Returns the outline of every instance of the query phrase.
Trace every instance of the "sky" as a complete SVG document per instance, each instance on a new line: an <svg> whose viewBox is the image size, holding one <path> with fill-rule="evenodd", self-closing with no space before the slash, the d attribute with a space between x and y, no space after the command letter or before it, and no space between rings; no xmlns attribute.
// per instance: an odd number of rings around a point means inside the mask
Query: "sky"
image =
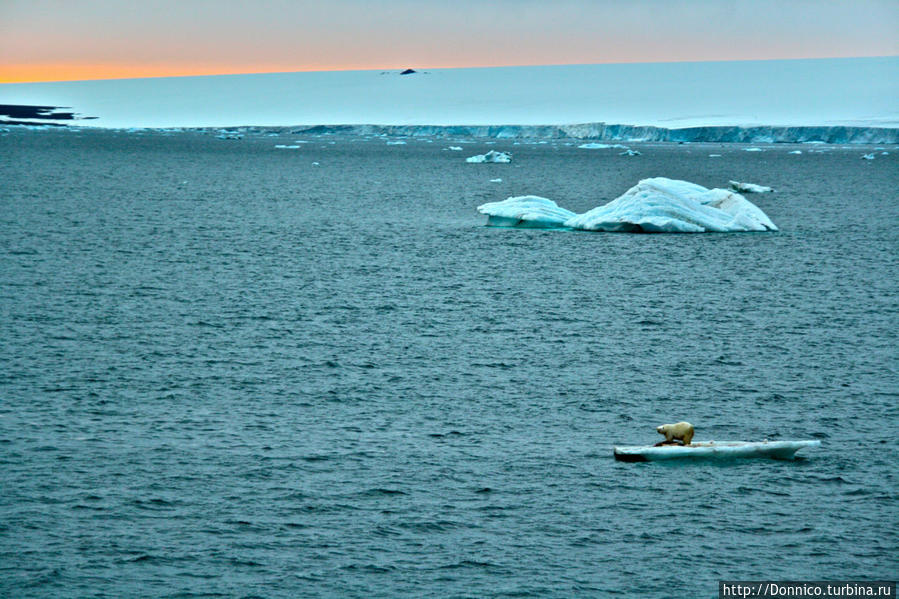
<svg viewBox="0 0 899 599"><path fill-rule="evenodd" d="M0 82L47 81L293 71L655 62L882 56L899 56L899 0L293 0L145 0L138 2L115 0L0 0Z"/></svg>

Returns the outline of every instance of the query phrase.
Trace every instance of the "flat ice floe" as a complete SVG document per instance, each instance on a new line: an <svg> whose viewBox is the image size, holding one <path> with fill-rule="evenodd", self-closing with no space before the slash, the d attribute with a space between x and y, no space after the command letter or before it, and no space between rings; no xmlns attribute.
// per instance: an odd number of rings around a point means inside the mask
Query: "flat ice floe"
<svg viewBox="0 0 899 599"><path fill-rule="evenodd" d="M732 180L729 181L731 188L739 192L746 193L761 193L774 192L773 188L750 183L742 182Z"/></svg>
<svg viewBox="0 0 899 599"><path fill-rule="evenodd" d="M618 232L675 233L777 231L776 227L763 211L737 193L721 189L709 189L689 182L660 177L642 180L620 197L605 205L573 217L564 223L567 227L584 230Z"/></svg>
<svg viewBox="0 0 899 599"><path fill-rule="evenodd" d="M465 159L467 163L511 163L511 154L494 150L490 150L485 154L472 156Z"/></svg>
<svg viewBox="0 0 899 599"><path fill-rule="evenodd" d="M596 143L592 142L590 143L585 143L578 146L579 149L609 149L613 148L624 149L630 149L626 146L621 144L614 144Z"/></svg>
<svg viewBox="0 0 899 599"><path fill-rule="evenodd" d="M561 228L565 226L565 221L577 215L573 212L560 207L552 200L537 196L530 195L526 196L511 197L503 201L483 204L477 208L479 212L488 216L487 226L534 228Z"/></svg>
<svg viewBox="0 0 899 599"><path fill-rule="evenodd" d="M658 177L643 180L613 201L579 215L560 207L552 200L536 196L513 197L501 202L488 203L478 207L478 211L488 216L487 226L539 228L565 228L592 231L650 233L680 233L778 231L777 227L762 210L738 193L722 189L709 189L690 182Z"/></svg>

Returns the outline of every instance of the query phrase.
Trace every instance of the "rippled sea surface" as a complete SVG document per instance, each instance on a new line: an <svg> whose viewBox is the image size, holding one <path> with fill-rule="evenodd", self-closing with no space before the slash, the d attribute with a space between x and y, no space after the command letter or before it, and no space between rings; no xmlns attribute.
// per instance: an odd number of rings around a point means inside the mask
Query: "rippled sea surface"
<svg viewBox="0 0 899 599"><path fill-rule="evenodd" d="M569 145L409 140L271 137L224 140L200 134L12 131L0 139L0 595L12 597L716 597L718 579L830 580L895 579L899 557L899 268L898 152L860 160L871 148L777 145L746 153L740 145L639 145L639 158ZM540 194L578 212L606 202L647 176L669 176L719 188L732 179L776 187L777 193L750 196L782 230L769 234L631 235L485 228L475 206L514 195ZM680 420L693 422L699 440L821 439L821 449L803 449L798 460L679 464L614 462L612 445L656 442L655 425ZM513 164L466 164L463 158L492 149L514 151Z"/></svg>

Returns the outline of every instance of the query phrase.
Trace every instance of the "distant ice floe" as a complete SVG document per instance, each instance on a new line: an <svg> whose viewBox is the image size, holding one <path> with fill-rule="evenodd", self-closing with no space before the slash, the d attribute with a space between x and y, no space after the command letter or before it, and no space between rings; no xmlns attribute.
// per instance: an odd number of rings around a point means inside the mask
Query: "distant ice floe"
<svg viewBox="0 0 899 599"><path fill-rule="evenodd" d="M619 153L619 155L624 156L638 156L642 155L642 153L638 151L630 149L627 149L626 151Z"/></svg>
<svg viewBox="0 0 899 599"><path fill-rule="evenodd" d="M731 180L729 183L732 189L744 193L763 193L774 192L774 188L759 185Z"/></svg>
<svg viewBox="0 0 899 599"><path fill-rule="evenodd" d="M755 147L752 147L748 148L744 148L743 150L747 152L763 152L764 150L760 148Z"/></svg>
<svg viewBox="0 0 899 599"><path fill-rule="evenodd" d="M621 144L616 144L592 143L586 143L578 146L579 149L610 149L612 148L625 149L625 150L630 149L626 146Z"/></svg>
<svg viewBox="0 0 899 599"><path fill-rule="evenodd" d="M298 145L288 145L278 144L280 145L275 145L275 148L282 149L298 149L301 147Z"/></svg>
<svg viewBox="0 0 899 599"><path fill-rule="evenodd" d="M477 155L466 158L467 163L511 163L511 154L492 150L482 155Z"/></svg>
<svg viewBox="0 0 899 599"><path fill-rule="evenodd" d="M488 216L487 226L531 228L563 228L567 220L577 215L573 212L560 207L552 200L537 196L530 195L526 196L512 197L500 202L485 203L477 208L479 212Z"/></svg>
<svg viewBox="0 0 899 599"><path fill-rule="evenodd" d="M863 159L870 160L874 160L875 158L875 154L873 153L868 153L870 154L866 154L861 157Z"/></svg>
<svg viewBox="0 0 899 599"><path fill-rule="evenodd" d="M503 181L502 178L496 178L494 179L490 179L490 182L497 183L499 183Z"/></svg>
<svg viewBox="0 0 899 599"><path fill-rule="evenodd" d="M447 149L451 151L462 151L463 149L462 147L456 146L449 146Z"/></svg>
<svg viewBox="0 0 899 599"><path fill-rule="evenodd" d="M796 150L788 152L788 154L801 155L803 151L799 150Z"/></svg>
<svg viewBox="0 0 899 599"><path fill-rule="evenodd" d="M762 210L735 192L722 189L709 189L689 182L659 177L643 180L613 201L579 215L559 207L551 200L534 196L513 197L501 202L485 204L477 209L488 216L488 226L566 228L593 231L651 233L679 233L777 231L778 229Z"/></svg>
<svg viewBox="0 0 899 599"><path fill-rule="evenodd" d="M406 141L398 140L396 141L390 141L386 142L386 145L406 145Z"/></svg>
<svg viewBox="0 0 899 599"><path fill-rule="evenodd" d="M709 154L709 157L714 158L720 157L723 155L719 154Z"/></svg>

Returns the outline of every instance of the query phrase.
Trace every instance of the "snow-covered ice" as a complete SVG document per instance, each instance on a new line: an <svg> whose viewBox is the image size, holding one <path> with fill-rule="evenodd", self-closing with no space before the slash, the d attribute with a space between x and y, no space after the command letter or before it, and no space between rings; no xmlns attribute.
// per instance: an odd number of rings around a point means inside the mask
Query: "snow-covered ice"
<svg viewBox="0 0 899 599"><path fill-rule="evenodd" d="M471 163L510 163L512 159L511 154L494 150L490 150L485 154L473 156L466 158L466 162Z"/></svg>
<svg viewBox="0 0 899 599"><path fill-rule="evenodd" d="M575 216L575 213L560 207L552 200L537 196L529 195L525 196L511 197L503 201L487 203L478 207L479 212L488 216L487 226L535 228L561 228L568 219Z"/></svg>
<svg viewBox="0 0 899 599"><path fill-rule="evenodd" d="M537 196L521 196L479 206L478 211L488 216L488 226L539 228L565 228L595 231L655 233L679 233L777 231L778 229L761 209L735 192L722 189L709 189L690 182L659 177L643 180L615 200L579 215L558 206L554 201Z"/></svg>
<svg viewBox="0 0 899 599"><path fill-rule="evenodd" d="M777 227L760 209L737 193L721 189L709 189L690 182L658 177L643 180L612 202L569 219L564 225L571 228L593 231L675 233L776 231Z"/></svg>
<svg viewBox="0 0 899 599"><path fill-rule="evenodd" d="M729 183L732 189L742 193L761 193L774 192L773 188L750 183L742 182L731 180Z"/></svg>

